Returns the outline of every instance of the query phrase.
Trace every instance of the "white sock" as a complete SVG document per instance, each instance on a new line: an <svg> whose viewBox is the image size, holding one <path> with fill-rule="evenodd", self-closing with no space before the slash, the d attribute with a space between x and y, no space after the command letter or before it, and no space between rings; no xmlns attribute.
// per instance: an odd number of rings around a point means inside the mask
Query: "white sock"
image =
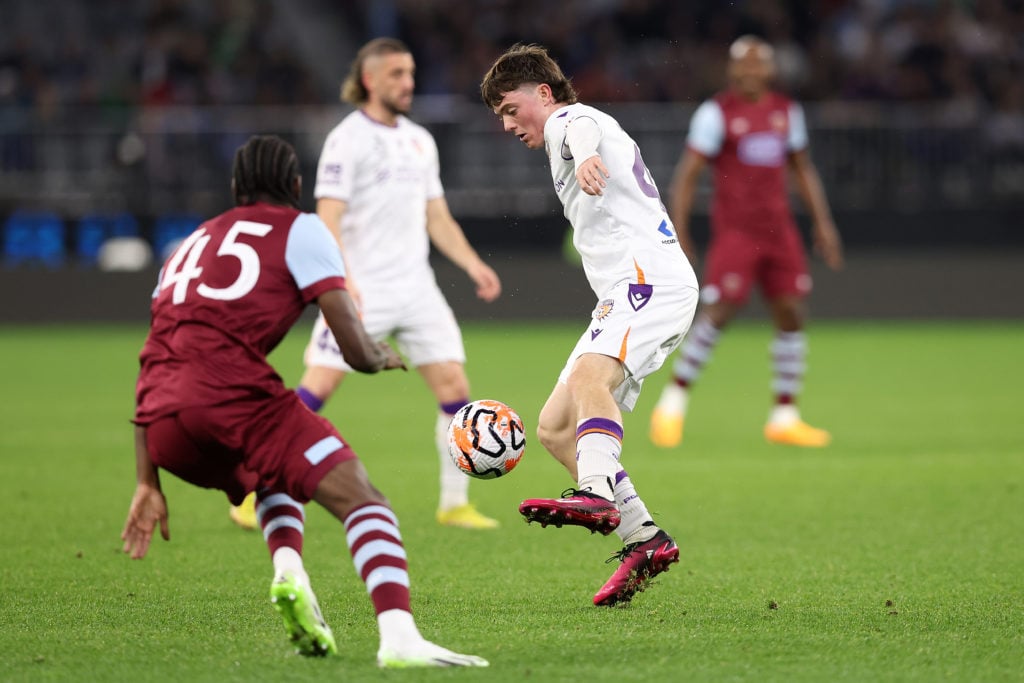
<svg viewBox="0 0 1024 683"><path fill-rule="evenodd" d="M307 586L311 585L310 584L308 575L305 570L302 559L298 552L292 548L288 547L280 547L273 553L272 560L276 577L280 577L284 574L289 573L295 576Z"/></svg>
<svg viewBox="0 0 1024 683"><path fill-rule="evenodd" d="M663 389L656 408L660 411L674 415L685 415L688 406L689 392L686 388L680 386L674 382L669 382Z"/></svg>
<svg viewBox="0 0 1024 683"><path fill-rule="evenodd" d="M609 500L614 500L613 486L616 473L620 470L619 459L621 451L622 425L608 418L589 418L579 422L577 426L577 477L579 490L588 490Z"/></svg>
<svg viewBox="0 0 1024 683"><path fill-rule="evenodd" d="M778 331L770 346L773 369L772 389L777 397L787 397L791 402L799 394L806 369L807 342L805 334L801 331L787 332Z"/></svg>
<svg viewBox="0 0 1024 683"><path fill-rule="evenodd" d="M633 484L628 474L624 469L620 469L615 478L616 482L614 486L614 498L622 520L616 530L616 534L626 543L647 540L657 532L657 526L643 526L645 522L654 522L644 503L637 493Z"/></svg>
<svg viewBox="0 0 1024 683"><path fill-rule="evenodd" d="M796 404L776 404L772 409L770 413L768 422L773 425L782 426L794 423L800 420L800 414Z"/></svg>
<svg viewBox="0 0 1024 683"><path fill-rule="evenodd" d="M380 638L380 647L395 651L400 651L405 647L417 644L424 640L417 627L411 613L401 609L392 609L384 611L377 615Z"/></svg>
<svg viewBox="0 0 1024 683"><path fill-rule="evenodd" d="M703 314L698 314L682 346L674 363L673 372L675 379L690 384L694 383L700 375L705 364L710 360L712 353L720 338L721 330L715 327L707 316Z"/></svg>
<svg viewBox="0 0 1024 683"><path fill-rule="evenodd" d="M440 494L439 509L446 510L468 504L468 497L469 477L459 470L449 455L447 430L453 416L443 413L438 413L435 428L435 442L439 458L440 474Z"/></svg>

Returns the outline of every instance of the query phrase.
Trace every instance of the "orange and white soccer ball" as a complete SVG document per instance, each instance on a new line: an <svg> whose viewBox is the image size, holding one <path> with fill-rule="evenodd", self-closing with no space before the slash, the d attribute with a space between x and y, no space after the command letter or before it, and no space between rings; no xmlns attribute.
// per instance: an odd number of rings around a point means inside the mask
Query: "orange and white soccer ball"
<svg viewBox="0 0 1024 683"><path fill-rule="evenodd" d="M494 400L477 400L465 405L456 412L448 428L448 441L449 453L458 468L471 477L489 479L505 475L517 465L524 452L526 443L523 422L517 413L504 403Z"/></svg>

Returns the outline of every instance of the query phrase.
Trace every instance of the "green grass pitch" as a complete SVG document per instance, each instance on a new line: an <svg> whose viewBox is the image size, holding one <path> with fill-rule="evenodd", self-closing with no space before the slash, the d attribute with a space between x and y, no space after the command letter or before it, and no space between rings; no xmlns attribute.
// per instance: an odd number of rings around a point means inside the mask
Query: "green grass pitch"
<svg viewBox="0 0 1024 683"><path fill-rule="evenodd" d="M267 596L272 571L261 537L232 527L222 494L191 488L165 474L172 541L156 540L148 558L135 563L120 554L119 535L134 483L130 425L137 352L146 331L140 327L9 327L0 330L0 680L9 681L470 681L1012 681L1024 676L1024 325L1005 323L818 324L811 329L810 369L803 401L807 421L831 429L835 442L825 451L800 450L764 444L760 432L769 403L768 328L751 321L728 331L693 396L684 445L674 452L657 451L646 442L646 420L669 369L650 379L636 412L626 416L624 462L656 518L680 542L682 560L625 608L595 609L590 598L613 569L603 561L619 547L616 537L592 536L579 528L545 529L520 522L515 507L523 497L555 495L572 483L533 439L519 468L505 479L472 483L471 497L504 525L496 532L471 532L437 527L432 400L416 373L350 377L326 412L360 454L399 514L410 557L414 609L424 634L447 647L488 657L488 670L381 672L375 668L376 631L369 602L351 564L341 527L318 508L309 510L305 556L326 616L338 637L340 656L310 661L292 654ZM580 328L564 325L471 325L464 327L474 397L502 399L521 412L531 438L536 416ZM308 328L299 328L272 357L290 384L297 382Z"/></svg>

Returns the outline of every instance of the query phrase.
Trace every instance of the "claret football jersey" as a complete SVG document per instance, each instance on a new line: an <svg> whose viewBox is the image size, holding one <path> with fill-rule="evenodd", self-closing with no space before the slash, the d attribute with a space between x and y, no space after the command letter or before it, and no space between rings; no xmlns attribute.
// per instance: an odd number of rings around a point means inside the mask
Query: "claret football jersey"
<svg viewBox="0 0 1024 683"><path fill-rule="evenodd" d="M345 272L336 243L319 217L288 207L259 203L235 208L203 223L176 249L162 268L151 306L151 329L140 356L141 369L137 386L137 420L143 424L188 405L215 405L247 398L272 396L285 391L281 378L265 360L310 303L327 290L343 288Z"/></svg>
<svg viewBox="0 0 1024 683"><path fill-rule="evenodd" d="M713 228L717 230L740 230L758 233L772 230L791 221L786 184L787 155L807 148L808 136L802 109L799 105L781 94L770 92L756 101L750 101L731 91L725 91L701 104L693 115L687 139L687 147L712 161L714 192L711 210Z"/></svg>

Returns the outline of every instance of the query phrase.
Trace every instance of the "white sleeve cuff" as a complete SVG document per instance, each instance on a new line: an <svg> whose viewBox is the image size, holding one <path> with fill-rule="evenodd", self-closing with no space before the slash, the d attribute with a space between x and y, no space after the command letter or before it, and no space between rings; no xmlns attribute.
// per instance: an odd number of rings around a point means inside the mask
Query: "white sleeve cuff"
<svg viewBox="0 0 1024 683"><path fill-rule="evenodd" d="M569 122L566 128L566 143L573 156L575 168L579 168L580 164L598 153L598 146L602 137L602 132L600 127L594 119L587 116L580 116Z"/></svg>

